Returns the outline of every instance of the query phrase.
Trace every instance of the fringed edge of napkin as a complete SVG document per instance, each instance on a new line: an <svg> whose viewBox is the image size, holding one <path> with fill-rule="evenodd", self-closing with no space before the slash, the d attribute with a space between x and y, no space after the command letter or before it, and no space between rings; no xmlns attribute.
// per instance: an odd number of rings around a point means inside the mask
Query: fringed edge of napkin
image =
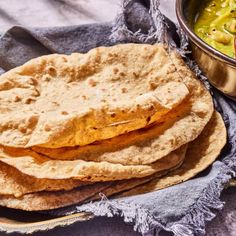
<svg viewBox="0 0 236 236"><path fill-rule="evenodd" d="M235 173L232 169L227 166L223 163L219 162L221 166L220 171L217 177L208 184L208 187L203 190L201 196L191 208L188 214L186 215L180 220L174 223L164 225L160 222L147 210L136 204L132 203L127 203L121 200L117 203L116 200L111 201L107 199L105 195L101 194L101 201L87 204L84 206L78 206L77 211L82 212L88 212L92 213L96 216L103 216L110 217L119 216L123 218L124 222L128 223L132 223L134 226L134 230L146 235L150 234L155 232L156 234L162 230L172 232L176 235L187 236L204 234L205 230L206 222L211 220L217 215L212 211L222 209L225 203L220 200L220 194L226 185Z"/></svg>
<svg viewBox="0 0 236 236"><path fill-rule="evenodd" d="M216 216L215 210L221 210L225 204L220 199L220 195L224 188L235 173L232 169L227 166L221 161L222 166L219 173L217 177L209 183L208 187L204 189L201 196L191 208L188 214L179 221L165 227L165 230L173 232L176 235L181 235L185 236L206 234L205 229L207 222L212 220Z"/></svg>

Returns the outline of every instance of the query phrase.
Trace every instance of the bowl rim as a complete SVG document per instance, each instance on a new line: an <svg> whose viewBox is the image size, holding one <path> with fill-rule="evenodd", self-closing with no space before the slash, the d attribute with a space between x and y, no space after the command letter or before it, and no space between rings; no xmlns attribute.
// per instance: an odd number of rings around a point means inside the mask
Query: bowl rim
<svg viewBox="0 0 236 236"><path fill-rule="evenodd" d="M233 67L236 67L236 59L235 59L224 54L219 51L203 41L200 37L198 37L195 33L189 26L189 24L187 20L184 15L183 10L183 5L184 1L182 0L176 0L175 8L178 21L182 29L186 32L188 37L200 48L206 53L209 54L216 59L228 64Z"/></svg>

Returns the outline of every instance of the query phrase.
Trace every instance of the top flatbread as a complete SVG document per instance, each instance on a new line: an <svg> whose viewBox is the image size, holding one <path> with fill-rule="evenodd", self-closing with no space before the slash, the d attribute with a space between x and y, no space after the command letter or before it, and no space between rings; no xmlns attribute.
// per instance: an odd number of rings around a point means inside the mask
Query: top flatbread
<svg viewBox="0 0 236 236"><path fill-rule="evenodd" d="M211 95L201 83L187 67L181 58L174 52L168 56L166 51L162 48L159 53L160 59L165 65L154 72L160 75L155 79L152 80L157 83L162 83L163 80L168 82L182 80L186 85L190 92L190 97L181 104L162 117L153 125L152 129L138 130L116 137L85 146L79 147L69 147L53 149L38 147L33 147L33 150L54 159L74 160L77 159L88 161L107 161L111 163L132 164L146 164L151 163L167 155L174 150L187 143L197 138L209 120L212 115L213 109L213 105ZM150 155L152 149L155 149L155 155ZM163 74L166 78L162 78ZM141 141L143 145L139 145Z"/></svg>
<svg viewBox="0 0 236 236"><path fill-rule="evenodd" d="M3 74L0 78L0 145L15 147L28 147L38 145L53 148L68 146L85 145L95 141L111 138L123 133L141 128L158 119L182 102L189 94L188 89L178 76L172 80L171 72L164 69L169 62L164 47L159 45L152 46L148 45L126 44L110 47L102 47L93 49L86 54L75 53L69 56L65 55L48 55L34 59L21 66ZM166 79L169 75L170 79Z"/></svg>

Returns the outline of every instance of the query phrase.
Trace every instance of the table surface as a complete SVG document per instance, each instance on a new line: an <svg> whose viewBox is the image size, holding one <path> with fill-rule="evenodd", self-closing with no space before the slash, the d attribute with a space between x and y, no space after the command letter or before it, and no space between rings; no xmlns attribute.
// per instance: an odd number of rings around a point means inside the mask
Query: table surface
<svg viewBox="0 0 236 236"><path fill-rule="evenodd" d="M14 25L34 26L38 27L53 26L63 26L98 22L111 21L115 18L121 4L121 0L39 0L26 0L22 1L14 0L0 0L0 32L2 33ZM51 231L50 235L81 235L85 236L100 235L111 235L108 233L112 231L112 235L134 236L135 235L140 235L132 230L132 225L124 224L120 218L106 218L100 217L88 222L78 223L69 228L62 231L58 229ZM207 235L230 236L236 236L236 200L235 202L236 192L234 189L230 189L223 192L222 199L226 202L225 207L212 222L207 225ZM164 14L165 14L176 22L176 18L174 12L174 0L162 0L162 4L161 8ZM37 233L34 235L43 235L46 233ZM161 233L161 235L170 235L166 233ZM168 10L172 8L172 12Z"/></svg>

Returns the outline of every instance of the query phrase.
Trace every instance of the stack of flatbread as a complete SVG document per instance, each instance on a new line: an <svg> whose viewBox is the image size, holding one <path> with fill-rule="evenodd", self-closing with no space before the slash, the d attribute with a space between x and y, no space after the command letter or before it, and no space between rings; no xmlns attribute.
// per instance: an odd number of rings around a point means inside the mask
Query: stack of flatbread
<svg viewBox="0 0 236 236"><path fill-rule="evenodd" d="M188 68L176 52L167 50L163 45L125 44L109 47L98 47L85 54L60 55L56 54L36 58L0 76L0 205L25 210L48 210L98 199L100 191L111 197L128 196L153 191L179 183L192 177L210 165L218 156L226 141L226 131L222 118L214 109L210 93Z"/></svg>

